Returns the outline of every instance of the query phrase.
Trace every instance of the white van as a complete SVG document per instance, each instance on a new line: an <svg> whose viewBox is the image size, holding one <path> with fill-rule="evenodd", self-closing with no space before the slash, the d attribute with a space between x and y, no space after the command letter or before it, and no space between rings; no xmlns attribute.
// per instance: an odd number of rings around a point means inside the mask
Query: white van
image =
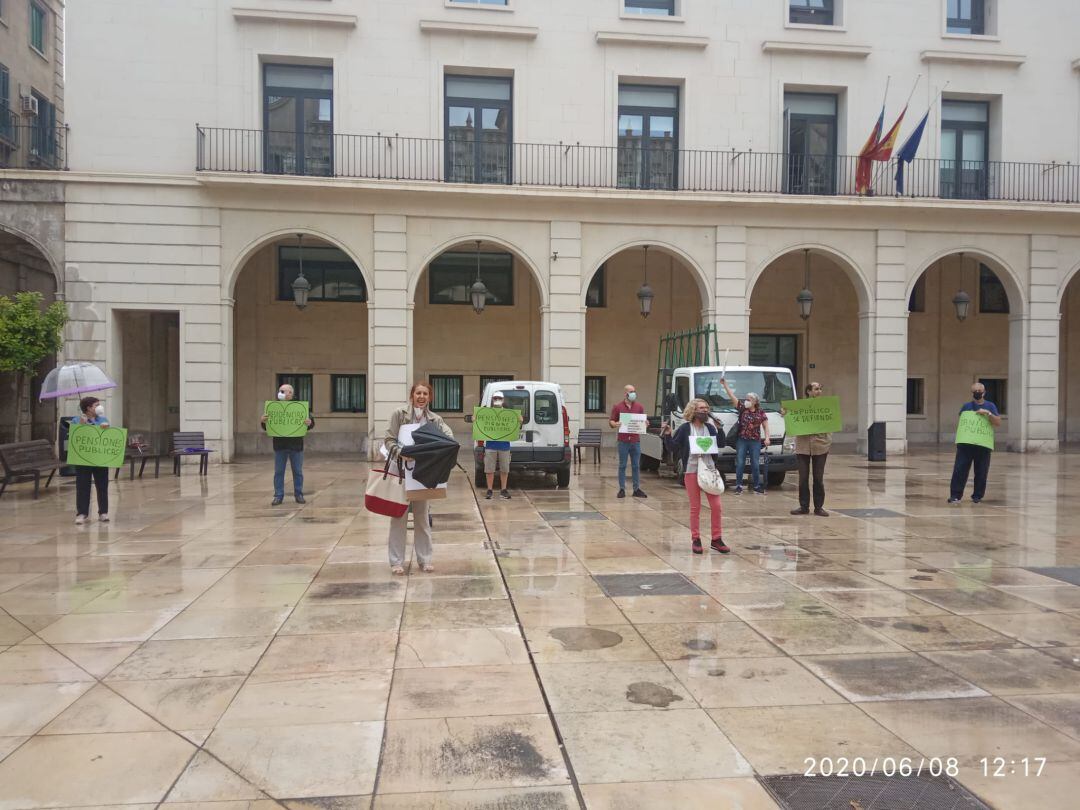
<svg viewBox="0 0 1080 810"><path fill-rule="evenodd" d="M518 381L508 380L488 383L483 393L480 406L490 407L494 391L503 393L505 407L520 410L523 420L519 440L511 443L511 472L530 470L555 473L558 487L569 486L571 470L571 454L569 417L561 387L555 383L540 381ZM486 488L486 477L484 473L484 442L476 442L474 449L475 480L477 487ZM471 415L466 417L466 421L472 423Z"/></svg>

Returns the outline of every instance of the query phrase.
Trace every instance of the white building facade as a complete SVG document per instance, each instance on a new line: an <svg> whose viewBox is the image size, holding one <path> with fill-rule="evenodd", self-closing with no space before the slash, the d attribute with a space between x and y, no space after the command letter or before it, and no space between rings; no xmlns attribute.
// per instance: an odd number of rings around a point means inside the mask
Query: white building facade
<svg viewBox="0 0 1080 810"><path fill-rule="evenodd" d="M949 441L971 381L982 378L1005 412L1008 449L1051 452L1080 432L1080 48L1071 34L1074 0L806 0L188 0L98 0L68 8L66 119L71 129L65 199L66 253L58 280L71 311L64 356L102 363L124 383L108 407L128 429L203 431L220 461L268 447L256 426L262 403L286 379L309 397L318 420L313 449L366 450L417 378L435 382L437 404L460 431L487 378L550 379L565 387L572 430L604 422L625 383L635 383L648 407L657 393L657 341L664 332L714 325L730 361L785 365L842 397L846 440L863 444L869 424L884 421L891 453L920 442ZM887 130L915 85L897 148L930 109L922 144L897 195L895 161L873 163L870 194L857 194L857 155L878 115L888 81ZM307 308L297 309L290 289L302 261L313 291ZM466 303L478 269L490 294L480 315ZM809 319L801 318L794 296L807 285L815 298ZM646 279L654 293L651 314L641 317L637 292ZM960 290L972 299L965 320L958 319L954 299Z"/></svg>

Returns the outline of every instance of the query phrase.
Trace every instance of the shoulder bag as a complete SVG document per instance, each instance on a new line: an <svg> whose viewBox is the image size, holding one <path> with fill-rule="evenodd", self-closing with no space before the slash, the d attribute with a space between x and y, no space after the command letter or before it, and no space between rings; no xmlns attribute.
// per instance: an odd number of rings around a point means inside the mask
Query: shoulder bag
<svg viewBox="0 0 1080 810"><path fill-rule="evenodd" d="M409 507L404 484L404 477L399 465L397 472L390 472L391 460L387 459L386 465L381 469L376 468L369 471L364 504L366 509L373 513L394 518L403 517L407 512Z"/></svg>

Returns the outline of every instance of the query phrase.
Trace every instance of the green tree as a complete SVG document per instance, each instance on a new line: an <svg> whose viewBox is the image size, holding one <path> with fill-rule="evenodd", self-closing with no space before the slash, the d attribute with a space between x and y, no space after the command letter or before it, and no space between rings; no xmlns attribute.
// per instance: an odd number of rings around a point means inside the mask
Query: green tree
<svg viewBox="0 0 1080 810"><path fill-rule="evenodd" d="M13 372L16 376L16 412L14 441L23 441L22 404L27 392L29 380L35 375L38 365L46 358L57 353L62 345L62 331L68 315L62 302L55 302L47 307L43 307L43 297L40 292L17 292L13 299L0 295L0 372Z"/></svg>

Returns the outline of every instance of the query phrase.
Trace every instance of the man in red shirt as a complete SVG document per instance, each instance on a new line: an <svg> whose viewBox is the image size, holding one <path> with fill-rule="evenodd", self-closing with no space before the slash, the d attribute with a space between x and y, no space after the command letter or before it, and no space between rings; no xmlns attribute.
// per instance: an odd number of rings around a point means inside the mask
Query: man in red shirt
<svg viewBox="0 0 1080 810"><path fill-rule="evenodd" d="M631 461L633 496L639 498L648 498L640 488L640 463L641 451L639 434L619 432L617 445L619 461L618 472L619 488L617 498L625 498L625 472L627 460ZM634 385L626 385L624 399L615 405L611 412L609 423L613 429L620 430L620 417L623 413L646 415L642 405L636 401L636 391Z"/></svg>

